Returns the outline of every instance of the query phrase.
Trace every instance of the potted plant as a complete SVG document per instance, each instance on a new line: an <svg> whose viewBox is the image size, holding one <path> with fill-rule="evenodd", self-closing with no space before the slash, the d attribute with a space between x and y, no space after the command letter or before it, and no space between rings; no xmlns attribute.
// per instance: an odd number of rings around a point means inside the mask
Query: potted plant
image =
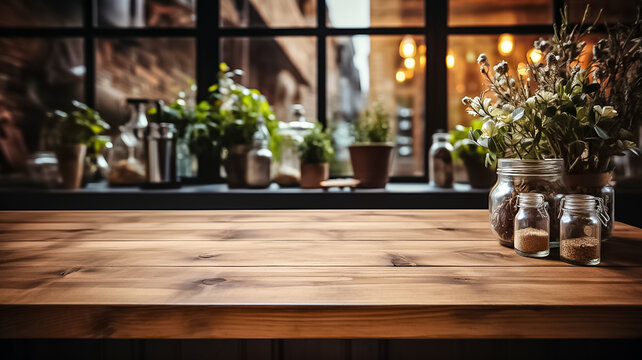
<svg viewBox="0 0 642 360"><path fill-rule="evenodd" d="M266 98L257 89L249 89L233 81L235 76L244 74L241 70L230 70L226 63L221 63L219 67L218 83L213 85L209 89L211 93L210 101L212 117L221 125L221 144L225 151L224 165L226 170L228 186L232 188L247 187L245 178L247 163L247 154L252 143L253 136L257 129L257 121L259 117L264 117L270 137L269 147L275 158L279 158L280 140L278 133L278 122L272 111Z"/></svg>
<svg viewBox="0 0 642 360"><path fill-rule="evenodd" d="M349 147L350 157L355 179L359 180L359 187L368 188L384 188L388 181L391 164L391 157L393 146L389 141L389 132L390 124L389 115L383 111L383 104L377 104L373 110L366 110L355 123L353 130L355 143Z"/></svg>
<svg viewBox="0 0 642 360"><path fill-rule="evenodd" d="M73 109L70 114L56 109L51 115L49 121L43 129L45 148L54 150L56 154L64 188L69 189L80 189L88 144L100 143L96 136L105 130L109 129L109 125L104 121L97 112L86 105L74 100L72 103Z"/></svg>
<svg viewBox="0 0 642 360"><path fill-rule="evenodd" d="M468 181L472 188L479 189L490 188L496 181L496 174L492 167L485 166L485 160L488 149L481 146L469 138L469 132L476 130L480 130L484 122L480 120L473 120L470 127L466 127L458 124L455 129L450 131L450 141L454 149L452 153L453 158L453 162L462 162L467 172Z"/></svg>
<svg viewBox="0 0 642 360"><path fill-rule="evenodd" d="M317 188L321 187L321 182L329 178L329 161L334 157L334 150L331 141L331 135L327 132L323 132L320 124L317 124L313 130L309 134L305 136L299 148L301 155L301 188Z"/></svg>

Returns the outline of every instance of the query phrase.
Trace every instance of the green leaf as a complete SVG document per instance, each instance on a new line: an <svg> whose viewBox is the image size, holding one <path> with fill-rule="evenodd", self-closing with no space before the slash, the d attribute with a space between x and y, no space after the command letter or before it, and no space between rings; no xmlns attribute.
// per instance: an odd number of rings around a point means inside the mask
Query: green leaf
<svg viewBox="0 0 642 360"><path fill-rule="evenodd" d="M603 129L596 125L595 124L594 129L599 137L606 140L607 139L609 139L609 135Z"/></svg>
<svg viewBox="0 0 642 360"><path fill-rule="evenodd" d="M512 114L513 121L516 121L521 119L524 115L524 109L520 107L514 110Z"/></svg>

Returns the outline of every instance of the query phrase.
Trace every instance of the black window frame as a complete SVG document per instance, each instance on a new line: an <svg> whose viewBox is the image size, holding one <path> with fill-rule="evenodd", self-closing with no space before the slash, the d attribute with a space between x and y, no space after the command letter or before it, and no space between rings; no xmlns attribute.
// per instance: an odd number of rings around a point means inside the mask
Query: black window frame
<svg viewBox="0 0 642 360"><path fill-rule="evenodd" d="M220 55L220 41L222 37L314 36L317 42L317 120L326 125L326 39L331 36L374 35L425 35L427 50L424 96L425 105L424 122L424 176L392 176L391 182L424 182L428 180L427 158L432 135L436 130L448 128L447 89L447 70L445 62L449 35L498 35L503 33L520 34L552 34L552 25L561 23L560 11L564 8L564 0L553 0L553 24L533 25L483 26L459 26L453 27L448 25L448 0L424 0L424 26L404 27L335 28L327 26L325 0L317 0L317 25L313 27L291 28L220 28L220 0L196 0L196 22L194 27L148 28L114 28L98 27L96 20L96 0L83 0L83 22L81 27L0 27L0 37L82 38L84 42L84 61L86 69L84 80L85 103L93 107L96 99L96 66L95 47L96 39L107 38L148 38L171 37L191 38L196 40L196 70L197 100L207 99L209 85L216 82Z"/></svg>

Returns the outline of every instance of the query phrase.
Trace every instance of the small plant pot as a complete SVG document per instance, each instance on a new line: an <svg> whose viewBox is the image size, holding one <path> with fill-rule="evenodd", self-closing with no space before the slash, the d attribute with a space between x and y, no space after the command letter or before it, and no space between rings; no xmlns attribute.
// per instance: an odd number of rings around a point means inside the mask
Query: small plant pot
<svg viewBox="0 0 642 360"><path fill-rule="evenodd" d="M83 175L83 170L85 163L84 159L86 154L87 147L83 144L78 144L76 145L65 145L61 146L57 149L56 154L58 161L59 170L62 178L62 186L66 189L80 189Z"/></svg>
<svg viewBox="0 0 642 360"><path fill-rule="evenodd" d="M483 157L465 157L463 160L468 176L469 183L473 189L490 189L496 182L497 176L495 171L485 166Z"/></svg>
<svg viewBox="0 0 642 360"><path fill-rule="evenodd" d="M384 188L388 182L391 163L391 157L393 146L387 143L375 143L373 144L367 144L353 145L349 147L351 161L355 179L359 180L359 187L364 188Z"/></svg>
<svg viewBox="0 0 642 360"><path fill-rule="evenodd" d="M308 189L321 188L321 182L327 180L329 177L329 163L316 163L314 164L301 164L301 179L300 184L301 188Z"/></svg>
<svg viewBox="0 0 642 360"><path fill-rule="evenodd" d="M224 162L227 176L227 183L229 188L243 188L247 187L246 179L247 159L247 154L249 150L249 147L244 145L237 145L230 148L228 152L227 157Z"/></svg>

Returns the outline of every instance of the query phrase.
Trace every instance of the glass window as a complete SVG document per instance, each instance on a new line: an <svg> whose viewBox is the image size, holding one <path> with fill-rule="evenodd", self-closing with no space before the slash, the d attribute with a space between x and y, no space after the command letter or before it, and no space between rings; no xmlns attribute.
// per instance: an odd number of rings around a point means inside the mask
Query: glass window
<svg viewBox="0 0 642 360"><path fill-rule="evenodd" d="M424 0L418 0L326 0L328 27L345 28L390 27L403 27L424 26Z"/></svg>
<svg viewBox="0 0 642 360"><path fill-rule="evenodd" d="M507 61L511 67L511 71L515 73L518 67L522 68L526 67L527 55L534 61L543 60L541 55L533 49L533 42L541 37L546 38L551 35L522 35L502 34L500 35L461 35L449 36L446 63L448 70L447 80L448 84L448 126L451 130L458 124L468 125L471 119L461 102L462 96L478 96L487 86L486 80L479 71L479 67L476 60L480 53L485 53L491 66L503 60Z"/></svg>
<svg viewBox="0 0 642 360"><path fill-rule="evenodd" d="M603 11L600 19L600 23L607 22L607 23L628 22L633 22L637 14L637 6L641 4L639 0L620 0L616 1L608 0L591 0L590 2L585 0L568 0L569 21L573 23L580 23L585 12L587 4L590 4L589 20L593 20L601 8Z"/></svg>
<svg viewBox="0 0 642 360"><path fill-rule="evenodd" d="M221 59L233 69L241 69L245 73L236 80L250 88L255 88L265 95L272 107L277 119L284 121L288 119L289 109L294 104L301 104L305 107L307 120L315 120L317 111L316 97L317 89L316 37L293 36L289 37L271 37L249 38L245 37L229 38L221 38Z"/></svg>
<svg viewBox="0 0 642 360"><path fill-rule="evenodd" d="M97 25L101 27L194 27L196 19L195 9L197 0L97 0L96 4L97 8Z"/></svg>
<svg viewBox="0 0 642 360"><path fill-rule="evenodd" d="M393 141L396 145L394 166L392 176L419 176L423 175L425 80L426 48L424 36L372 35L330 37L327 40L327 107L328 125L333 128L336 153L336 160L331 169L333 175L347 175L351 173L348 148L351 142L350 129L352 124L364 110L381 104L393 122Z"/></svg>
<svg viewBox="0 0 642 360"><path fill-rule="evenodd" d="M104 118L112 124L121 124L127 120L126 97L140 97L172 101L176 99L181 91L186 92L187 100L193 100L195 95L193 88L195 76L195 40L183 38L133 38L129 39L99 39L96 43L96 106Z"/></svg>
<svg viewBox="0 0 642 360"><path fill-rule="evenodd" d="M82 26L82 0L2 0L0 3L0 26L11 27L78 27Z"/></svg>
<svg viewBox="0 0 642 360"><path fill-rule="evenodd" d="M83 101L84 78L85 74L83 43L82 39L74 38L0 38L0 97L0 117L13 123L22 129L25 141L29 149L36 150L38 146L39 130L46 117L46 113L56 109L67 110L71 107L71 101L75 99Z"/></svg>
<svg viewBox="0 0 642 360"><path fill-rule="evenodd" d="M553 7L552 0L449 0L449 26L482 26L515 25L552 24L553 20Z"/></svg>
<svg viewBox="0 0 642 360"><path fill-rule="evenodd" d="M283 0L279 1L269 0L220 0L220 27L240 27L244 28L251 27L292 28L303 27L312 27L316 26L316 16L317 0Z"/></svg>

